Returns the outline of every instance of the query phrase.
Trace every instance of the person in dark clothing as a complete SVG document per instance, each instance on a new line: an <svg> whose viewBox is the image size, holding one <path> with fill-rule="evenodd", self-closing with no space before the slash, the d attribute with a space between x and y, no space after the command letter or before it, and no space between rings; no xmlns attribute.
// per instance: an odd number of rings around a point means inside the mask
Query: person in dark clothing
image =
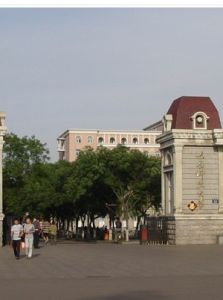
<svg viewBox="0 0 223 300"><path fill-rule="evenodd" d="M119 229L123 228L122 227L122 223L119 218L117 218L115 224L116 224L116 228Z"/></svg>
<svg viewBox="0 0 223 300"><path fill-rule="evenodd" d="M122 235L122 223L119 218L117 218L115 224L116 227L115 232L115 240L117 243L120 239L121 241Z"/></svg>
<svg viewBox="0 0 223 300"><path fill-rule="evenodd" d="M34 219L33 224L35 229L34 236L34 248L37 249L39 248L39 241L41 228L40 227L40 222L38 218L36 219Z"/></svg>

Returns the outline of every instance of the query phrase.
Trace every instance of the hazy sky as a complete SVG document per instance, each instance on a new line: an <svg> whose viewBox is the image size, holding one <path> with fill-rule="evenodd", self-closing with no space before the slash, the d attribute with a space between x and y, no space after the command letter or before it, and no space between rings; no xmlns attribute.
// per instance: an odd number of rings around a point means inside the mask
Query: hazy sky
<svg viewBox="0 0 223 300"><path fill-rule="evenodd" d="M56 141L57 137L68 128L121 129L140 129L160 119L167 110L173 99L183 95L193 95L210 96L219 110L221 118L223 119L223 9L151 9L75 9L5 9L1 8L0 13L0 110L5 111L7 115L7 125L9 132L14 132L20 135L35 135L50 148L52 160L57 160Z"/></svg>

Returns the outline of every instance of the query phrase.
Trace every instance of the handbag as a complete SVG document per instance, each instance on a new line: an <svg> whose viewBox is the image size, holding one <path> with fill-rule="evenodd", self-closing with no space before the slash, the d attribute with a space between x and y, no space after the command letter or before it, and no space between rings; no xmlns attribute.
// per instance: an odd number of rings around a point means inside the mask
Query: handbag
<svg viewBox="0 0 223 300"><path fill-rule="evenodd" d="M24 249L25 247L25 242L22 241L21 244L21 249Z"/></svg>

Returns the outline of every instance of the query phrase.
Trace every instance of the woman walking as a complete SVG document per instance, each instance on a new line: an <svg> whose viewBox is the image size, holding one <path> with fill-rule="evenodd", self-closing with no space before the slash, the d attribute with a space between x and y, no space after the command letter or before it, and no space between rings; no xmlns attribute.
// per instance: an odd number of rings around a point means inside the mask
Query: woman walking
<svg viewBox="0 0 223 300"><path fill-rule="evenodd" d="M31 258L32 257L33 243L33 235L35 231L34 225L33 225L30 217L27 217L26 220L26 222L24 226L25 242L25 251L27 258Z"/></svg>

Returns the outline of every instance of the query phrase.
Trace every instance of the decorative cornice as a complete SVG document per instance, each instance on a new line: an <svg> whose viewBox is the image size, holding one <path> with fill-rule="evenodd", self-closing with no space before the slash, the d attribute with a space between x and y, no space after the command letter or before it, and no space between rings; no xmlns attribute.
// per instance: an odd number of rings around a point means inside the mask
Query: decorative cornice
<svg viewBox="0 0 223 300"><path fill-rule="evenodd" d="M217 130L213 130L213 135L214 143L217 145L223 145L223 130L221 129L215 129Z"/></svg>
<svg viewBox="0 0 223 300"><path fill-rule="evenodd" d="M214 130L185 130L173 129L175 130L168 131L157 137L156 142L161 144L169 142L175 140L189 140L193 141L200 140L218 145L223 145L223 131L222 129Z"/></svg>

